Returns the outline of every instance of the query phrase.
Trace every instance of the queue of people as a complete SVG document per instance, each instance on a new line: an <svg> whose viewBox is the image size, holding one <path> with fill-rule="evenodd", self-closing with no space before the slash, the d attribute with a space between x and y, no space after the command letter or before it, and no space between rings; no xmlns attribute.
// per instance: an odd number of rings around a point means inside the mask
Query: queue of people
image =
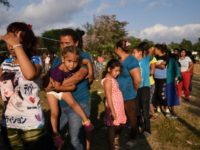
<svg viewBox="0 0 200 150"><path fill-rule="evenodd" d="M93 126L89 118L90 114L90 108L89 101L90 97L89 86L94 78L94 71L90 54L83 50L82 31L69 28L61 30L60 35L60 41L61 57L57 56L53 61L50 68L48 57L45 63L45 74L41 79L42 67L42 60L35 50L36 42L36 38L31 28L26 23L18 22L13 22L7 28L7 34L0 37L0 39L6 42L9 53L12 57L5 59L2 64L0 70L0 82L1 96L4 103L4 110L2 120L2 135L8 148L12 150L61 149L65 142L60 133L67 125L70 138L70 149L80 150L87 149L91 149L91 141ZM174 107L178 105L182 102L182 90L184 90L185 100L189 102L190 87L193 64L191 59L186 54L186 50L182 49L179 57L177 53L170 53L166 45L162 44L150 45L146 42L141 42L138 46L131 50L129 49L130 43L126 40L122 39L117 42L114 51L119 58L109 60L102 77L101 83L104 90L106 111L104 119L105 126L108 126L108 144L110 150L119 149L114 143L115 136L120 133L125 128L131 128L129 135L129 139L136 138L139 133L149 136L151 135L151 119L156 119L158 110L162 112L164 116L173 119L177 118ZM50 109L50 121L52 129L50 136L45 127L45 120L40 103L39 92L41 88L45 89ZM40 86L39 82L42 78L43 83L43 87ZM48 145L44 144L43 141L51 141Z"/></svg>

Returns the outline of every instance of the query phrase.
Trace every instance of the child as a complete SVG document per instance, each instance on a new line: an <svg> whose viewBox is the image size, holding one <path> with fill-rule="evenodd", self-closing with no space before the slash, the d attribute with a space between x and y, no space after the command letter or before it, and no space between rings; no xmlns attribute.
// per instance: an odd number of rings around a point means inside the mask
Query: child
<svg viewBox="0 0 200 150"><path fill-rule="evenodd" d="M59 112L58 101L56 100L60 100L62 99L78 114L79 114L83 121L83 124L89 132L92 128L90 121L87 116L86 114L81 107L76 101L73 97L71 93L67 91L73 90L75 86L73 85L67 87L62 85L63 80L70 77L71 76L79 69L80 59L79 52L78 48L77 48L73 46L69 46L69 47L64 48L62 52L62 58L63 62L58 66L50 70L50 81L48 85L46 87L44 84L45 89L47 92L47 97L51 112L51 123L54 136L54 141L56 146L58 147L62 146L63 142L59 134L58 129L58 116ZM64 91L59 93L55 92L55 90L60 91Z"/></svg>
<svg viewBox="0 0 200 150"><path fill-rule="evenodd" d="M20 22L12 22L7 28L7 34L3 36L0 36L0 39L4 40L7 46L8 51L12 57L8 58L1 64L0 73L0 84L1 96L4 103L4 108L2 120L2 131L4 138L5 142L9 142L5 145L9 146L9 149L45 149L44 146L47 146L42 139L44 136L44 118L41 107L40 103L40 99L38 94L40 89L39 90L38 82L39 76L42 69L41 64L41 58L38 56L34 56L33 53L35 49L36 43L36 38L32 30L26 23Z"/></svg>
<svg viewBox="0 0 200 150"><path fill-rule="evenodd" d="M151 134L150 123L149 111L150 105L150 83L149 81L150 69L149 65L151 58L150 54L147 55L147 53L150 47L148 43L146 42L141 42L137 47L137 48L133 50L133 54L138 61L139 63L142 80L140 84L140 86L137 92L137 98L139 106L139 112L140 110L139 117L139 124L142 128L142 131L145 136L149 136Z"/></svg>
<svg viewBox="0 0 200 150"><path fill-rule="evenodd" d="M115 149L114 144L114 140L116 132L117 131L120 129L120 125L126 123L126 117L124 107L124 102L122 94L119 88L119 87L118 83L116 79L117 77L120 73L121 66L119 61L114 59L113 59L108 62L108 63L101 82L102 86L103 86L106 99L106 106L105 123L108 127L108 134L109 146L111 150L113 150Z"/></svg>

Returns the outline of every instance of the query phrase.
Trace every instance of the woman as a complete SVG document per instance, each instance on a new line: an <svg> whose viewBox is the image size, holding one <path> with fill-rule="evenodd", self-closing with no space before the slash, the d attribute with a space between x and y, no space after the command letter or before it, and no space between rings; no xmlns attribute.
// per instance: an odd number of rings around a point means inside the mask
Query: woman
<svg viewBox="0 0 200 150"><path fill-rule="evenodd" d="M184 90L185 100L188 101L189 101L189 96L190 92L189 88L190 84L191 73L193 68L193 64L191 58L186 55L186 51L187 50L183 49L182 48L179 60L180 66L181 64L181 70L180 68L181 72L182 80L183 81L179 82L178 87L178 95L180 100L182 95L182 90Z"/></svg>
<svg viewBox="0 0 200 150"><path fill-rule="evenodd" d="M124 104L127 117L129 121L133 131L133 135L131 136L136 136L137 132L138 132L137 125L137 104L136 97L137 91L140 85L141 80L141 76L138 61L133 56L129 54L128 48L129 44L126 40L121 40L116 43L115 53L120 57L120 61L122 66L122 70L120 74L117 79L121 90L123 95L124 100Z"/></svg>
<svg viewBox="0 0 200 150"><path fill-rule="evenodd" d="M39 93L38 78L41 72L41 58L38 56L32 56L35 49L36 39L34 34L29 25L21 22L15 22L10 24L7 28L7 34L1 37L2 40L6 42L8 51L9 51L11 57L6 59L1 65L0 74L0 86L2 98L4 102L4 111L2 121L2 131L5 141L7 138L7 145L9 145L11 149L41 149L43 144L41 144L41 139L44 134L44 119L41 106L40 105L40 99L38 93Z"/></svg>

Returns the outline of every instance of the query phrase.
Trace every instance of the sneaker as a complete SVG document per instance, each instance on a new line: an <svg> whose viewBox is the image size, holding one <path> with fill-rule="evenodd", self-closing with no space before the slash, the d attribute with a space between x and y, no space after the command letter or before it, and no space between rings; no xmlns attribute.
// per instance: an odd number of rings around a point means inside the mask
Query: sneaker
<svg viewBox="0 0 200 150"><path fill-rule="evenodd" d="M165 112L167 113L170 113L169 109L167 107Z"/></svg>
<svg viewBox="0 0 200 150"><path fill-rule="evenodd" d="M53 137L53 139L55 147L59 149L63 146L64 142L64 141L60 135L57 135Z"/></svg>
<svg viewBox="0 0 200 150"><path fill-rule="evenodd" d="M161 111L161 110L158 106L157 111L159 114Z"/></svg>
<svg viewBox="0 0 200 150"><path fill-rule="evenodd" d="M129 149L130 148L134 147L136 145L136 141L130 140L126 143L126 145Z"/></svg>
<svg viewBox="0 0 200 150"><path fill-rule="evenodd" d="M171 115L170 118L172 119L176 119L179 118L175 115Z"/></svg>
<svg viewBox="0 0 200 150"><path fill-rule="evenodd" d="M146 138L150 136L150 133L146 131L144 131L143 134Z"/></svg>
<svg viewBox="0 0 200 150"><path fill-rule="evenodd" d="M170 118L171 118L171 114L167 113L166 112L165 117Z"/></svg>

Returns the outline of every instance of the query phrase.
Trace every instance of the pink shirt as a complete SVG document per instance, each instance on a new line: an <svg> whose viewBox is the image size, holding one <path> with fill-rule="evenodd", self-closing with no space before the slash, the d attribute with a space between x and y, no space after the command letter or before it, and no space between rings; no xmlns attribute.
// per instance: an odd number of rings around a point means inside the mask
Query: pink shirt
<svg viewBox="0 0 200 150"><path fill-rule="evenodd" d="M111 80L112 84L112 100L113 104L117 119L114 121L113 121L111 112L106 99L106 114L104 120L105 124L109 126L113 126L113 125L117 126L121 124L125 124L127 119L125 113L124 106L124 102L123 98L122 93L119 88L119 86L117 80L111 77L107 77L103 79L102 78L101 84L103 85L106 80Z"/></svg>

